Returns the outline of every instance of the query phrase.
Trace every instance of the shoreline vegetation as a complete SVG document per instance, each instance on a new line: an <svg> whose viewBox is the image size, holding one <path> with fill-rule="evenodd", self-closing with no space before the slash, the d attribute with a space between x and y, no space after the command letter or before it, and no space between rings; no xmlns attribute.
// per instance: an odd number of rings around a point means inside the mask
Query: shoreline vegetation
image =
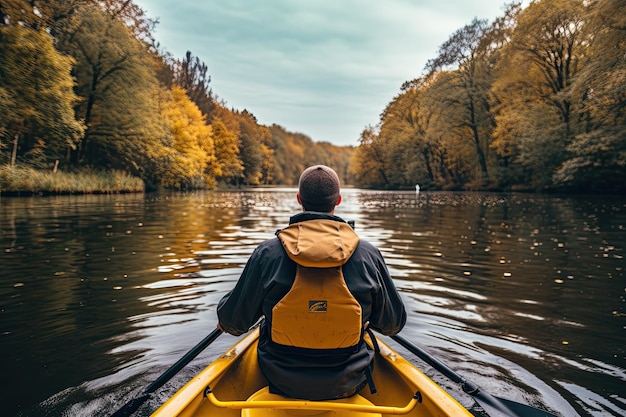
<svg viewBox="0 0 626 417"><path fill-rule="evenodd" d="M83 170L78 172L42 171L29 167L20 167L8 166L0 166L0 196L4 197L11 196L31 196L54 195L83 194L106 194L139 193L145 192L145 185L143 180L121 171L103 171Z"/></svg>
<svg viewBox="0 0 626 417"><path fill-rule="evenodd" d="M103 170L85 169L75 172L54 171L37 169L29 166L20 166L0 165L0 197L33 197L71 195L148 193L161 188L150 187L140 178L119 170ZM531 187L511 187L507 189L485 187L479 188L447 188L427 187L422 191L454 191L513 192L522 192L557 193L564 190L548 189L538 190ZM395 191L403 191L412 190L412 187L382 188L362 186L359 188ZM207 189L219 189L235 187L241 189L242 185L236 186L225 184L216 184L216 187L195 187L194 190ZM270 184L266 185L244 185L245 188L270 187L281 187L285 185ZM355 184L344 184L344 188L353 188ZM566 194L579 194L572 189ZM185 192L191 189L184 188Z"/></svg>

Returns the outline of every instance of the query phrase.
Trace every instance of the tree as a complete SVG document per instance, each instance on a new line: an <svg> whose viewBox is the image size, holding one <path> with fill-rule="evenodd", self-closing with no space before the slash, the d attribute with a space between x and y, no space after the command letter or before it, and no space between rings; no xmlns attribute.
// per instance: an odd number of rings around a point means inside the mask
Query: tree
<svg viewBox="0 0 626 417"><path fill-rule="evenodd" d="M274 179L273 175L275 162L274 155L274 151L270 144L266 143L262 143L261 146L262 157L261 176L261 183L269 185L274 183ZM271 134L266 136L267 140L271 140Z"/></svg>
<svg viewBox="0 0 626 417"><path fill-rule="evenodd" d="M461 189L475 184L480 168L473 140L468 140L471 136L465 124L465 114L449 103L456 100L458 94L464 95L461 89L449 88L455 84L460 74L456 71L441 71L429 78L422 94L422 100L423 117L429 122L424 125L424 140L429 159L429 165L434 182L433 187L448 189ZM479 184L482 178L478 175Z"/></svg>
<svg viewBox="0 0 626 417"><path fill-rule="evenodd" d="M351 161L351 174L354 176L356 185L368 185L388 187L390 182L387 176L388 168L388 159L386 156L386 149L383 143L379 140L378 133L374 127L370 126L362 131L358 146L353 155Z"/></svg>
<svg viewBox="0 0 626 417"><path fill-rule="evenodd" d="M80 9L76 14L72 32L64 33L60 38L60 46L76 58L75 74L78 84L76 91L82 100L76 108L77 113L84 121L87 127L84 139L73 154L73 164L105 168L121 169L142 176L151 154L160 144L162 129L157 110L158 85L154 71L153 62L144 44L137 40L123 22L105 13L97 6L87 6Z"/></svg>
<svg viewBox="0 0 626 417"><path fill-rule="evenodd" d="M146 18L143 10L131 1L127 0L5 0L0 5L0 24L17 25L31 28L40 31L46 31L54 38L61 34L72 30L72 26L75 21L74 16L83 6L97 6L111 17L129 26L137 38L152 41L151 30L154 26L155 22Z"/></svg>
<svg viewBox="0 0 626 417"><path fill-rule="evenodd" d="M456 72L456 76L449 78L449 89L441 98L448 107L458 114L451 129L464 140L472 141L480 170L481 186L487 185L489 177L486 152L489 148L489 139L491 134L490 113L488 95L492 80L489 66L480 61L487 58L489 50L482 40L489 26L487 20L474 19L471 23L456 31L440 48L437 57L428 61L425 68L431 78L436 72L449 68Z"/></svg>
<svg viewBox="0 0 626 417"><path fill-rule="evenodd" d="M191 52L188 50L183 60L174 62L174 82L186 90L190 98L200 109L207 119L207 123L211 122L213 112L215 108L212 91L209 85L211 80L208 74L208 68L206 64L200 61L198 57L194 58Z"/></svg>
<svg viewBox="0 0 626 417"><path fill-rule="evenodd" d="M244 169L243 164L239 157L239 148L237 136L232 132L227 129L225 124L218 118L213 120L212 125L216 159L217 163L216 176L229 184L233 179L240 178Z"/></svg>
<svg viewBox="0 0 626 417"><path fill-rule="evenodd" d="M614 0L602 0L593 3L589 10L589 15L585 28L591 42L572 87L574 97L582 97L582 121L581 132L576 135L567 149L569 156L557 170L553 178L557 185L571 189L611 192L626 192L623 179L623 175L626 169L626 130L624 126L626 119L626 3Z"/></svg>
<svg viewBox="0 0 626 417"><path fill-rule="evenodd" d="M588 52L589 37L585 35L584 27L586 14L583 0L544 0L533 2L525 9L519 13L518 22L510 41L504 49L500 63L498 80L494 85L493 92L496 97L507 97L497 107L496 147L501 154L513 158L514 163L522 165L529 173L531 183L536 188L550 187L555 169L567 158L567 147L581 127L577 113L581 99L572 94L572 84L579 70L583 58Z"/></svg>
<svg viewBox="0 0 626 417"><path fill-rule="evenodd" d="M162 91L161 113L168 132L168 151L162 160L158 174L161 184L166 187L174 187L182 189L212 187L215 183L216 169L217 163L216 159L211 126L207 125L201 112L195 104L188 97L182 88L176 86L170 91Z"/></svg>
<svg viewBox="0 0 626 417"><path fill-rule="evenodd" d="M15 119L15 115L11 113L15 107L15 102L11 96L5 88L0 87L0 112L3 116L0 120L0 163L7 163L9 159L7 155L5 155L6 148L8 148L7 144L3 143L2 138L7 135L7 131L9 120ZM8 137L12 136L9 133Z"/></svg>
<svg viewBox="0 0 626 417"><path fill-rule="evenodd" d="M398 186L413 186L417 183L428 186L432 185L435 180L432 167L433 159L435 152L432 142L427 134L429 123L432 116L432 112L425 103L424 94L427 85L425 79L417 79L406 83L402 86L400 94L395 97L382 113L379 137L392 149L388 156L389 160L387 165L391 166L390 181Z"/></svg>
<svg viewBox="0 0 626 417"><path fill-rule="evenodd" d="M56 32L56 23L69 17L80 3L85 3L87 0L67 0L63 1L55 0L5 0L0 5L0 24L5 24L13 26L18 25L36 30L48 30L54 35Z"/></svg>
<svg viewBox="0 0 626 417"><path fill-rule="evenodd" d="M588 22L585 26L585 31L590 41L589 47L573 84L573 96L582 97L584 127L580 130L590 131L607 126L623 125L626 117L626 3L616 0L601 0L593 3L589 10Z"/></svg>
<svg viewBox="0 0 626 417"><path fill-rule="evenodd" d="M145 11L131 0L95 0L71 0L77 2L82 2L90 4L97 3L107 16L112 19L122 23L128 28L135 39L148 46L155 47L155 42L151 32L159 21L147 18ZM67 0L54 0L62 3Z"/></svg>
<svg viewBox="0 0 626 417"><path fill-rule="evenodd" d="M568 151L572 156L561 165L553 177L557 185L570 190L589 192L626 193L626 186L623 175L626 170L626 129L621 126L606 126L578 136L568 147Z"/></svg>
<svg viewBox="0 0 626 417"><path fill-rule="evenodd" d="M276 162L275 166L274 175L275 180L278 184L293 185L297 183L300 174L306 168L307 158L316 145L312 139L304 134L288 132L281 126L275 124L270 127L270 131L273 139Z"/></svg>
<svg viewBox="0 0 626 417"><path fill-rule="evenodd" d="M350 167L350 160L353 150L352 146L337 146L327 142L315 142L309 137L301 133L288 132L281 126L275 124L270 127L272 152L273 150L272 184L297 185L300 174L308 165L323 164L333 167L343 184L351 184L353 179L349 171Z"/></svg>
<svg viewBox="0 0 626 417"><path fill-rule="evenodd" d="M264 148L267 141L271 139L269 128L259 125L254 115L244 109L242 112L237 114L239 125L240 157L244 165L243 176L243 183L250 185L257 185L262 184L264 164L264 159L271 156Z"/></svg>
<svg viewBox="0 0 626 417"><path fill-rule="evenodd" d="M58 53L54 47L52 38L46 33L17 25L13 26L0 27L0 88L4 93L0 99L6 109L0 117L0 129L11 144L10 164L14 165L19 157L36 157L39 163L61 158L70 150L75 148L81 137L84 129L82 123L76 120L73 108L78 99L73 91L74 84L71 74L72 59Z"/></svg>

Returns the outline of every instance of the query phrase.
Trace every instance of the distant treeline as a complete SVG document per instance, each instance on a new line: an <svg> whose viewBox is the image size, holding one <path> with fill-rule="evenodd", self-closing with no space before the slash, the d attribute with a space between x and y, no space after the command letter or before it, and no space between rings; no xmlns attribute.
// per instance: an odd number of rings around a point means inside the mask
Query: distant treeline
<svg viewBox="0 0 626 417"><path fill-rule="evenodd" d="M405 83L400 92L385 109L378 124L363 131L351 165L357 184L388 188L414 186L417 182L424 188L438 189L551 190L622 193L626 190L626 130L624 125L626 102L626 0L535 0L523 9L516 3L509 5L503 15L492 23L477 19L454 33L440 47L436 57L428 61L421 77Z"/></svg>
<svg viewBox="0 0 626 417"><path fill-rule="evenodd" d="M363 131L358 148L313 141L305 134L289 132L279 125L261 126L250 111L232 109L211 90L207 65L190 52L180 59L172 57L157 44L152 35L156 22L130 0L14 0L0 3L0 165L18 169L81 174L77 178L109 172L141 178L148 188L164 187L182 189L245 185L294 184L303 168L316 162L332 165L346 183L365 187L402 188L420 184L423 189L561 189L620 192L625 190L626 136L624 127L626 87L626 6L621 0L536 0L523 10L518 4L510 4L502 17L491 23L477 19L455 32L426 66L422 77L407 82L381 115L380 123ZM3 178L17 178L6 169L0 179L0 192Z"/></svg>
<svg viewBox="0 0 626 417"><path fill-rule="evenodd" d="M155 22L147 18L144 10L128 0L14 0L0 3L0 165L15 168L13 175L6 168L0 176L0 191L24 187L30 190L37 187L38 178L24 178L39 171L77 173L82 175L64 177L60 184L67 184L67 179L102 177L102 172L125 173L142 179L148 188L165 187L182 189L214 187L218 184L235 185L294 184L303 168L310 164L323 163L336 167L345 182L351 182L347 167L354 148L337 146L324 142L314 142L304 134L290 133L278 125L261 126L250 111L230 109L211 90L207 65L189 52L181 59L175 59L156 44L152 35Z"/></svg>

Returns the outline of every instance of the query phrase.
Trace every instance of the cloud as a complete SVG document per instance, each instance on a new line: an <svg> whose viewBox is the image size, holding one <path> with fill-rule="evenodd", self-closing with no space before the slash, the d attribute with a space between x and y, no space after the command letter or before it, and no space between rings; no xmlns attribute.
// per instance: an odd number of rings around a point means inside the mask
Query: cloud
<svg viewBox="0 0 626 417"><path fill-rule="evenodd" d="M176 57L181 57L189 50L207 64L212 80L212 90L230 106L239 110L248 109L263 124L278 123L287 130L303 133L318 141L324 140L341 145L356 144L363 128L377 123L384 108L398 92L403 82L420 76L427 60L436 56L437 48L457 29L470 22L475 17L492 19L502 14L504 4L496 0L476 2L441 0L435 2L411 0L262 0L206 1L184 0L135 0L150 16L160 18L155 37Z"/></svg>

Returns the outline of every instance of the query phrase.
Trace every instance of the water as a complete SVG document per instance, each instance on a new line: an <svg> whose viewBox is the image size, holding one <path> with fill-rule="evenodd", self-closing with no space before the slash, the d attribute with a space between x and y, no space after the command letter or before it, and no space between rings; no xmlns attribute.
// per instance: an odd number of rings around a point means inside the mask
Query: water
<svg viewBox="0 0 626 417"><path fill-rule="evenodd" d="M4 382L0 395L5 416L107 416L155 379L215 328L217 301L232 287L254 247L284 225L298 209L294 189L267 189L263 190L182 194L0 198L0 368ZM336 214L356 222L357 233L381 248L409 311L409 320L402 334L488 393L546 409L563 416L626 416L625 308L624 249L626 242L626 199L622 197L566 197L525 194L380 192L346 189ZM238 339L225 334L152 397L136 415L147 415L199 370ZM389 341L473 412L481 414L471 397L443 376Z"/></svg>

